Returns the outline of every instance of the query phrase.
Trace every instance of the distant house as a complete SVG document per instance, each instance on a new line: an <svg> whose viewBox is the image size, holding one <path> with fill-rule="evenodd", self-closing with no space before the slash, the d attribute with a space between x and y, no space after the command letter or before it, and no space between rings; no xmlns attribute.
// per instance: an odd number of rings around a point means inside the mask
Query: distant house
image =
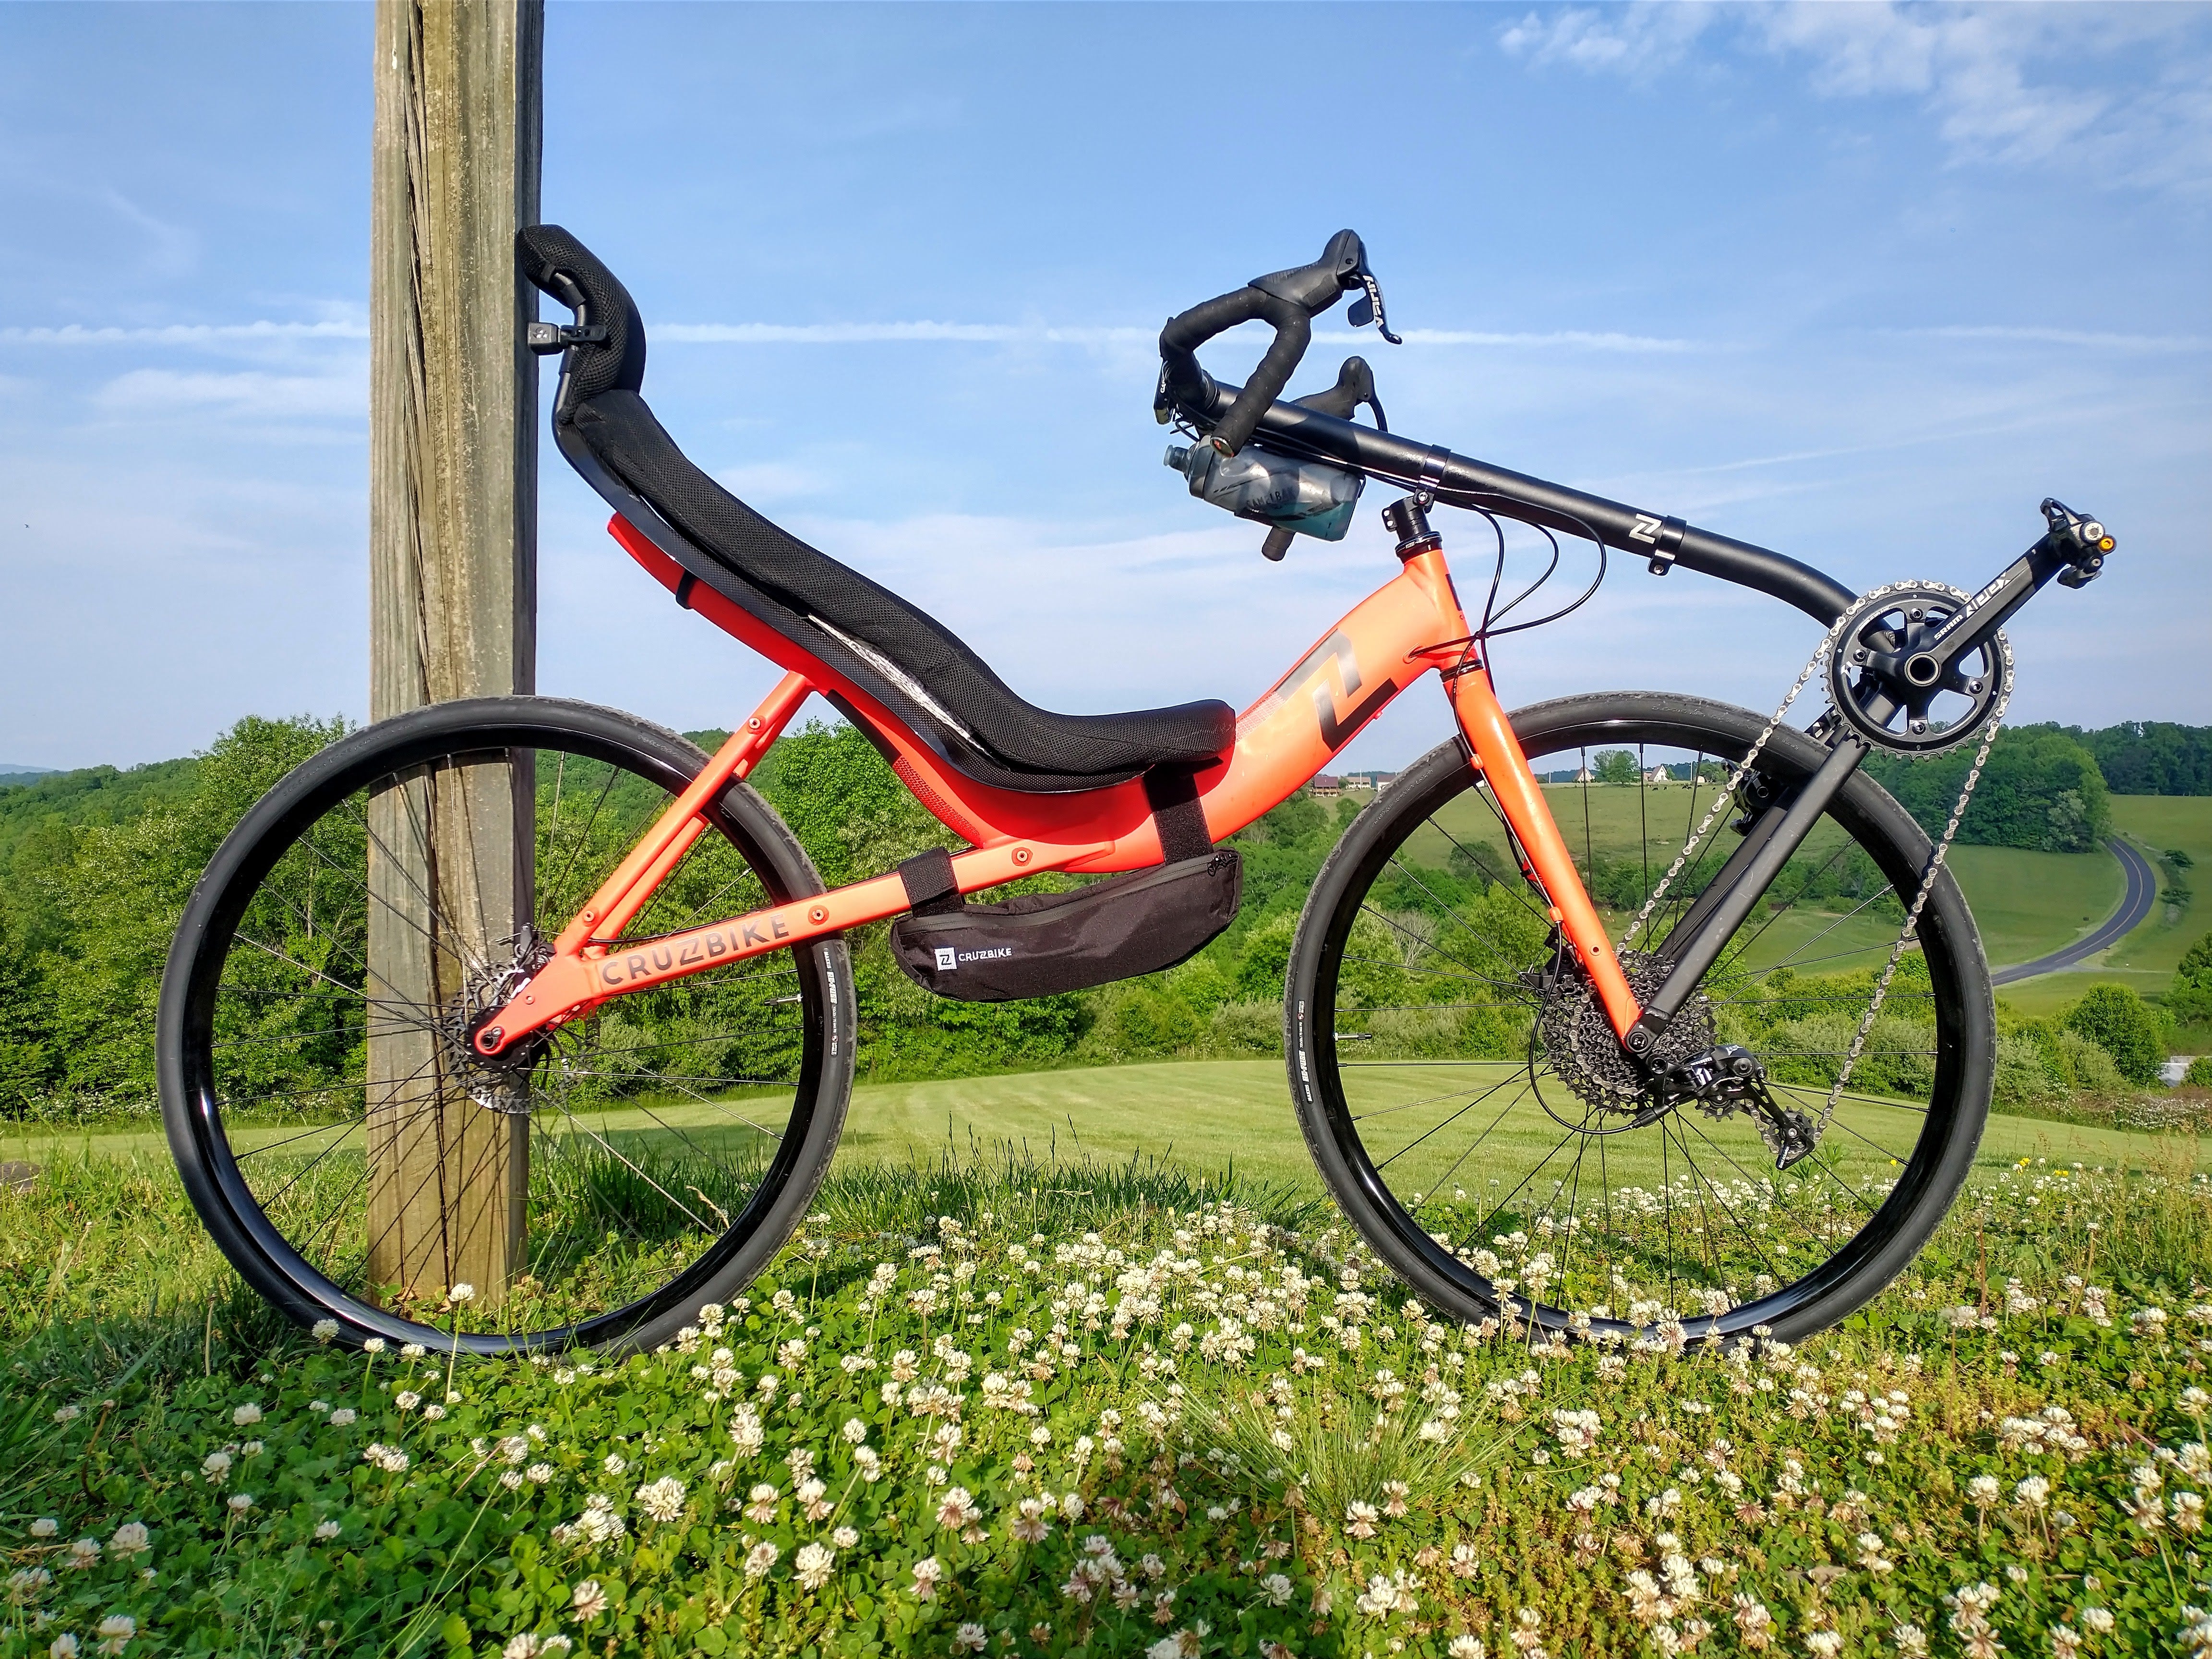
<svg viewBox="0 0 2212 1659"><path fill-rule="evenodd" d="M1572 779L1573 782L1582 784L1592 783L1596 781L1594 774L1589 767L1585 766L1576 771Z"/></svg>
<svg viewBox="0 0 2212 1659"><path fill-rule="evenodd" d="M1342 786L1346 790L1380 793L1387 790L1395 777L1395 773L1370 771L1343 775Z"/></svg>
<svg viewBox="0 0 2212 1659"><path fill-rule="evenodd" d="M1338 798L1343 793L1344 781L1337 776L1327 774L1319 774L1313 778L1309 786L1310 793L1316 797L1326 799Z"/></svg>
<svg viewBox="0 0 2212 1659"><path fill-rule="evenodd" d="M1653 766L1645 775L1644 782L1656 787L1670 784L1675 781L1668 769L1663 765Z"/></svg>

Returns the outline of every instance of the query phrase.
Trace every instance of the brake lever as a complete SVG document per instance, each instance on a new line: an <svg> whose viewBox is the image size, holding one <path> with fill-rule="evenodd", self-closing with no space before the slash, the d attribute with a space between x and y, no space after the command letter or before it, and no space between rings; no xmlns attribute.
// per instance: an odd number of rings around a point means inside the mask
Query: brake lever
<svg viewBox="0 0 2212 1659"><path fill-rule="evenodd" d="M1354 355L1343 362L1336 383L1328 389L1295 400L1295 406L1310 409L1337 418L1348 420L1363 403L1373 412L1377 431L1389 432L1386 416L1377 397L1372 369L1364 358Z"/></svg>
<svg viewBox="0 0 2212 1659"><path fill-rule="evenodd" d="M1379 282L1363 263L1354 274L1364 290L1363 296L1353 301L1347 312L1347 321L1355 328L1374 323L1382 338L1393 344L1404 344L1402 338L1389 329Z"/></svg>

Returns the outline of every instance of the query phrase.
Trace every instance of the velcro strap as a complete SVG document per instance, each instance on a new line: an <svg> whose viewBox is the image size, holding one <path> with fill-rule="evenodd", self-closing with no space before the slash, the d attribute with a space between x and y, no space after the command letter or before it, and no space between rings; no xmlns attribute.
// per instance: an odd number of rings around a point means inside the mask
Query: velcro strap
<svg viewBox="0 0 2212 1659"><path fill-rule="evenodd" d="M1164 861L1171 863L1206 856L1212 846L1192 769L1156 767L1146 772L1142 782L1161 842Z"/></svg>
<svg viewBox="0 0 2212 1659"><path fill-rule="evenodd" d="M950 855L943 848L930 848L900 863L896 868L913 914L927 915L957 912L963 905Z"/></svg>

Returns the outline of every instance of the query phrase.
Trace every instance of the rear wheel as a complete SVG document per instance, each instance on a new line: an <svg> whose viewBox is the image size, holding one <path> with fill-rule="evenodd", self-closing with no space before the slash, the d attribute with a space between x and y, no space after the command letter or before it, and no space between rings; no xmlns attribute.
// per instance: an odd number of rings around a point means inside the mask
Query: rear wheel
<svg viewBox="0 0 2212 1659"><path fill-rule="evenodd" d="M251 811L217 854L189 905L164 977L158 1042L166 1128L192 1202L244 1278L301 1323L334 1319L346 1340L427 1341L488 1353L544 1346L659 1343L756 1276L801 1219L837 1142L851 1083L854 1010L847 950L836 938L757 957L601 1005L497 1071L477 1063L464 1041L471 1021L499 1005L707 757L676 735L612 711L550 699L502 698L434 705L355 732L291 773ZM649 951L656 936L823 890L812 866L772 809L740 783L706 809L707 828L611 943Z"/></svg>
<svg viewBox="0 0 2212 1659"><path fill-rule="evenodd" d="M1753 1116L1684 1104L1655 1115L1584 993L1545 986L1553 927L1481 775L1455 743L1431 752L1358 817L1325 866L1304 909L1289 973L1286 1032L1291 1089L1309 1145L1338 1200L1376 1252L1429 1301L1468 1321L1496 1314L1502 1301L1539 1326L1691 1341L1767 1329L1788 1340L1832 1323L1870 1298L1908 1264L1945 1213L1972 1162L1990 1098L1995 1039L1992 998L1976 928L1948 871L1936 883L1911 948L1814 1152L1780 1172ZM1736 1042L1759 1057L1778 1103L1820 1121L1931 850L1927 836L1864 773L1854 775L1705 977L1705 1001L1685 1011L1706 1042ZM1684 696L1617 692L1558 701L1520 712L1512 722L1613 938L1620 942L1764 725L1753 713ZM1633 945L1654 956L1738 843L1723 818L1664 892ZM1748 787L1784 792L1816 769L1826 750L1787 726L1768 741Z"/></svg>

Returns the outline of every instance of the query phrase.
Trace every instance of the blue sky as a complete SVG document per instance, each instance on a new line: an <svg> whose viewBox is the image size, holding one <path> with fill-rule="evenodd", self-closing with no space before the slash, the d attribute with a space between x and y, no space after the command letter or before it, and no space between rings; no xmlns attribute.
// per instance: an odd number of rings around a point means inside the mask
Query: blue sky
<svg viewBox="0 0 2212 1659"><path fill-rule="evenodd" d="M1148 411L1160 320L1256 274L1311 258L1341 225L1364 234L1407 346L1361 338L1397 430L1792 552L1860 586L1913 575L1974 585L2034 538L2046 493L2103 515L2122 551L2094 587L2050 593L2015 626L2021 719L2212 718L2212 7L770 7L553 4L548 19L544 204L632 287L653 343L646 392L689 453L769 514L939 613L1033 701L1080 712L1217 695L1241 706L1393 565L1370 497L1348 540L1264 564L1256 532L1185 496ZM122 765L198 749L241 713L364 712L369 13L365 6L6 6L0 76L0 763ZM772 678L757 659L670 604L603 535L605 512L548 451L542 490L540 685L687 726L732 723ZM1772 602L1620 563L1590 607L1498 653L1509 702L1609 684L1679 687L1769 708L1814 641L1812 625ZM1441 698L1425 688L1359 740L1352 762L1401 765L1445 732ZM1209 359L1239 379L1262 344L1255 331ZM1347 346L1322 343L1296 389L1326 384ZM1480 538L1448 520L1463 571L1477 567Z"/></svg>

